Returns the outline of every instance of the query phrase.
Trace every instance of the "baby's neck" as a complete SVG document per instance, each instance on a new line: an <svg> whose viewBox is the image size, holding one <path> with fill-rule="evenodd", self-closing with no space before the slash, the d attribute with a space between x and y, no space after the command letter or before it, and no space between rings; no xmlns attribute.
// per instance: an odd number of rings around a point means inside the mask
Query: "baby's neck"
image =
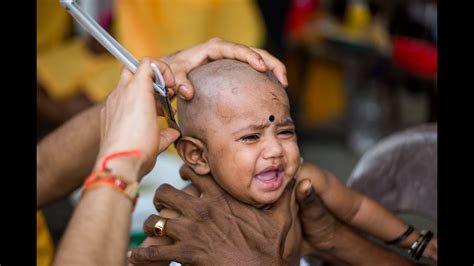
<svg viewBox="0 0 474 266"><path fill-rule="evenodd" d="M254 205L255 208L263 210L266 210L272 207L274 205L272 204L264 204L260 205Z"/></svg>
<svg viewBox="0 0 474 266"><path fill-rule="evenodd" d="M298 205L296 201L296 197L295 193L296 191L294 188L290 197L290 209L292 213L295 213L298 209ZM272 206L276 203L272 203L268 204L252 205L256 208L262 210L266 210L272 208ZM282 194L281 197L283 196ZM279 200L278 198L277 201Z"/></svg>

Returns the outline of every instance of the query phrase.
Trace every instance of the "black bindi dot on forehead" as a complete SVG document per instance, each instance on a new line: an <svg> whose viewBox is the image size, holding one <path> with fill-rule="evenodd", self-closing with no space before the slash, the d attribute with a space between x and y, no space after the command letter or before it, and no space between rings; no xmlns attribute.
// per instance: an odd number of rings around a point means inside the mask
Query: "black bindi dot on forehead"
<svg viewBox="0 0 474 266"><path fill-rule="evenodd" d="M270 115L269 117L269 121L272 122L276 119L275 118L274 115Z"/></svg>

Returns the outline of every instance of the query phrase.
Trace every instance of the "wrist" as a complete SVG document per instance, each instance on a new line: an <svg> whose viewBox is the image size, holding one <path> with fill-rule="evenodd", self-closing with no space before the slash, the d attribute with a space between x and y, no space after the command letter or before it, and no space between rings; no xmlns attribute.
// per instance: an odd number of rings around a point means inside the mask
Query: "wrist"
<svg viewBox="0 0 474 266"><path fill-rule="evenodd" d="M420 232L417 230L415 230L405 239L396 245L401 248L409 248L412 244L414 242L420 237Z"/></svg>
<svg viewBox="0 0 474 266"><path fill-rule="evenodd" d="M112 160L107 163L107 169L109 169L111 174L117 175L123 177L125 182L129 183L136 182L140 182L139 174L141 167L143 164L138 158L126 157L128 158L122 157L124 158L116 158ZM101 171L101 164L104 159L99 159L94 167L94 171Z"/></svg>
<svg viewBox="0 0 474 266"><path fill-rule="evenodd" d="M125 182L130 183L136 182L140 182L142 177L140 173L141 173L143 168L145 164L145 160L141 154L139 150L130 150L126 151L111 153L106 153L98 158L95 165L94 171L103 171L105 170L111 173L109 174L117 175L123 177Z"/></svg>

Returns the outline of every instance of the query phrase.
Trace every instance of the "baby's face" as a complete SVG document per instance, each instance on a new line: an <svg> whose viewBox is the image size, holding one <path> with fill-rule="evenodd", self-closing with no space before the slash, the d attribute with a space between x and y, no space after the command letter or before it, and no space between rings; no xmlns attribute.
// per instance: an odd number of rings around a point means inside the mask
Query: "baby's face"
<svg viewBox="0 0 474 266"><path fill-rule="evenodd" d="M207 132L208 148L207 154L211 172L217 182L233 196L244 202L257 206L273 203L280 197L287 184L295 175L299 166L300 155L297 144L294 125L289 113L289 105L286 93L280 88L275 88L275 84L269 82L263 82L251 89L245 88L235 88L232 92L219 95L214 119L210 119Z"/></svg>

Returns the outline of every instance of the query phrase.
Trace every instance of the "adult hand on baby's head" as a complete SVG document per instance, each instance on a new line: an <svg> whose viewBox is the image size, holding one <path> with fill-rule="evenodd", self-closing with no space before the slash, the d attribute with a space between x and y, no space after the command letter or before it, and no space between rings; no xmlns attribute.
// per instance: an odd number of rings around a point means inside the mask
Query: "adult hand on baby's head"
<svg viewBox="0 0 474 266"><path fill-rule="evenodd" d="M291 224L290 205L290 198L295 182L292 180L281 197L270 209L261 210L236 200L217 185L210 175L198 176L187 166L183 166L180 174L190 179L201 192L201 197L193 197L166 184L159 187L155 195L155 205L162 204L181 213L180 217L176 219L169 219L166 224L166 235L174 240L174 244L133 249L129 258L130 263L139 264L171 260L183 263L190 263L200 265L226 265L230 264L253 265L282 265L287 263L282 259L285 240ZM144 226L145 232L149 235L153 235L154 225L159 220L159 216L150 216L146 221Z"/></svg>
<svg viewBox="0 0 474 266"><path fill-rule="evenodd" d="M155 63L162 73L165 82L167 86L174 86L175 81L170 69L166 64L160 61L149 58L143 58L140 63L135 74L126 69L123 69L119 82L115 90L109 95L101 112L101 141L99 155L96 165L96 169L102 161L104 157L112 153L132 149L139 149L142 153L139 161L129 158L138 169L133 175L139 174L138 180L152 168L158 154L168 147L179 136L179 132L173 128L160 129L156 120L158 113L163 113L157 104L152 86L154 76L150 64ZM116 160L111 160L109 164L114 164ZM128 167L125 171L131 170Z"/></svg>
<svg viewBox="0 0 474 266"><path fill-rule="evenodd" d="M259 71L264 71L271 70L285 88L288 84L286 74L286 69L284 64L264 50L250 47L226 41L219 38L213 38L206 42L177 52L167 56L160 58L170 66L176 78L176 85L173 89L180 97L186 100L192 99L193 95L193 87L187 76L191 71L201 65L208 63L209 61L227 58L228 59L235 59L249 64L255 69Z"/></svg>

